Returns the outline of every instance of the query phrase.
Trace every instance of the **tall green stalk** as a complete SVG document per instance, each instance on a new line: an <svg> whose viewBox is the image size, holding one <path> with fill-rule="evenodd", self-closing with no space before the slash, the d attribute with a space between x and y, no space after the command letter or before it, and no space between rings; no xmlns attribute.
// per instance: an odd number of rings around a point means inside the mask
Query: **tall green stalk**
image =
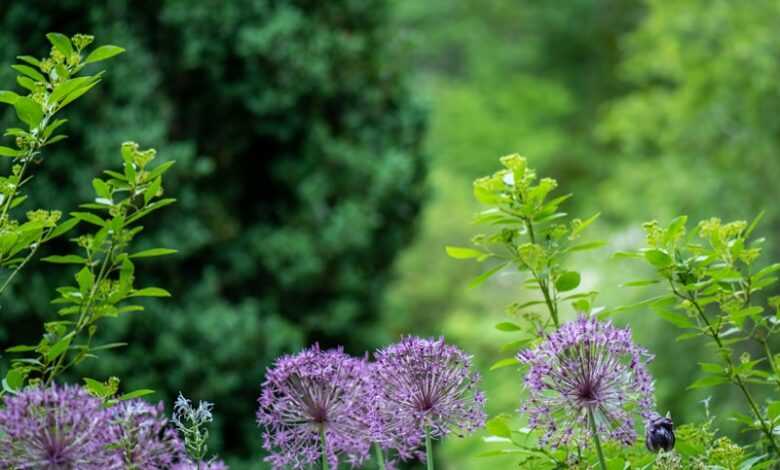
<svg viewBox="0 0 780 470"><path fill-rule="evenodd" d="M601 470L607 470L607 468L600 442L594 416L591 408L588 408L588 418L592 433L594 443L597 453L600 464Z"/></svg>
<svg viewBox="0 0 780 470"><path fill-rule="evenodd" d="M320 436L321 450L322 470L329 470L329 466L328 462L326 446L326 440L325 427L320 425Z"/></svg>
<svg viewBox="0 0 780 470"><path fill-rule="evenodd" d="M381 447L379 443L374 443L375 457L376 455L377 465L379 470L386 470L383 452Z"/></svg>
<svg viewBox="0 0 780 470"><path fill-rule="evenodd" d="M429 430L426 428L425 435L426 458L427 462L427 470L434 470L434 462L432 445L432 441Z"/></svg>

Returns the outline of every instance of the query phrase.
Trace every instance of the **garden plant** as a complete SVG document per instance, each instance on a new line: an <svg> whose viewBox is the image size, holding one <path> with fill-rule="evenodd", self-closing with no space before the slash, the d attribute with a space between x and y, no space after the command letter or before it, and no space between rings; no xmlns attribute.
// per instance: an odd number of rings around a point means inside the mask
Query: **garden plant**
<svg viewBox="0 0 780 470"><path fill-rule="evenodd" d="M445 247L449 256L490 265L470 285L475 288L492 277L512 272L529 294L507 308L508 319L495 327L512 338L499 348L507 355L490 369L516 369L517 408L489 418L474 357L443 337L423 338L410 333L372 352L353 355L317 344L279 357L257 381L256 436L266 453L255 462L275 469L436 467L434 442L477 433L484 435L482 458L511 455L520 469L771 469L780 467L780 401L760 398L780 393L780 376L772 340L780 330L780 297L767 297L763 292L776 282L780 265L760 263L762 239L752 238L762 215L749 222L706 219L689 228L686 217L645 224L646 246L635 251L614 253L614 257L651 266L654 278L625 282L626 287L653 290L657 294L633 305L601 306L596 291L582 289L583 275L567 266L571 254L603 248L604 243L583 239L584 232L599 219L597 214L581 220L561 211L571 194L558 195L554 178L540 178L521 155L501 157L502 169L473 183L474 198L487 207L474 220L490 229L473 237L473 247ZM92 46L93 36L50 33L51 51L47 57L20 56L15 68L21 92L0 91L0 102L13 108L22 126L5 130L11 144L0 146L0 155L11 163L7 175L0 179L0 295L31 268L40 247L59 237L71 237L73 251L40 259L72 272L73 282L53 293L51 320L43 324L40 341L5 350L0 409L0 467L11 469L222 469L228 466L209 451L209 425L218 413L208 401L196 405L181 393L167 418L165 404L152 402L153 389L124 390L118 377L83 377L78 370L85 361L100 361L100 352L126 346L121 337L105 344L96 340L100 327L121 315L143 315L142 297L170 297L163 287L136 285L135 271L151 258L175 254L175 248L134 248L144 229L141 222L177 200L167 196L163 177L175 168L172 160L156 163L157 153L132 142L117 143L118 167L98 174L90 181L95 197L71 211L65 221L59 211L25 208L26 192L35 191L35 169L46 164L48 145L66 145L67 106L100 84L104 71L86 72L125 51L116 45ZM701 363L701 377L679 385L680 392L723 385L735 388L743 400L743 413L725 417L705 404L706 421L682 424L656 405L652 360L673 360L637 344L631 329L631 312L650 310L680 330L679 338L711 349L711 361ZM738 421L750 440L741 445L719 433L718 424L727 418Z"/></svg>

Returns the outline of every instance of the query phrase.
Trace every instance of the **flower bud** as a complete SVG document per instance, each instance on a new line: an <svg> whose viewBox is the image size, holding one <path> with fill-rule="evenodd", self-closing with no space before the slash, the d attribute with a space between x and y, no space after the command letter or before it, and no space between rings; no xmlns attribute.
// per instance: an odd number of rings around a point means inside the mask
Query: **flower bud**
<svg viewBox="0 0 780 470"><path fill-rule="evenodd" d="M666 417L659 416L649 421L646 427L646 447L652 452L657 452L661 450L666 451L672 450L675 444L675 436L673 430L673 422L667 413Z"/></svg>

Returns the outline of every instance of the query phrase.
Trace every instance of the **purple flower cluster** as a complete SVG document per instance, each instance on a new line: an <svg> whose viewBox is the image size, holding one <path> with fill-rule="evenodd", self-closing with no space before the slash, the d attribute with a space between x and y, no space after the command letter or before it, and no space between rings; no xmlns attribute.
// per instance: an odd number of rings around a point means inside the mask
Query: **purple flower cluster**
<svg viewBox="0 0 780 470"><path fill-rule="evenodd" d="M119 470L134 468L149 470L179 468L183 470L198 468L188 458L178 434L169 426L163 412L162 404L155 406L140 400L127 401L106 409L101 400L87 393L81 386L55 385L47 388L28 388L17 394L5 396L0 411L0 468L23 469L56 469ZM200 469L223 470L227 468L220 462L211 462L209 466L201 465Z"/></svg>
<svg viewBox="0 0 780 470"><path fill-rule="evenodd" d="M16 395L7 395L4 399L4 406L0 408L0 468L27 469L66 469L107 470L124 468L119 454L111 449L112 437L110 422L110 412L104 409L100 400L89 395L82 388L73 386L57 386L50 388L32 388Z"/></svg>
<svg viewBox="0 0 780 470"><path fill-rule="evenodd" d="M524 383L530 395L520 411L529 414L529 427L545 431L540 442L555 448L573 443L585 447L591 437L588 422L588 412L593 413L598 435L628 445L637 441L633 414L637 413L648 420L654 416L653 382L646 366L653 356L633 343L630 330L616 328L609 323L601 322L594 318L581 317L574 321L564 325L533 350L519 352L518 359L529 368Z"/></svg>
<svg viewBox="0 0 780 470"><path fill-rule="evenodd" d="M406 337L399 343L377 352L375 363L348 356L340 349L323 351L316 345L296 355L281 357L267 372L259 400L258 423L265 428L263 447L271 453L266 459L275 468L303 468L317 462L321 457L323 439L328 461L333 469L342 455L351 466L358 466L367 459L372 443L388 451L393 450L403 460L421 456L419 450L426 434L439 439L454 430L459 436L485 425L484 396L477 388L480 376L471 370L471 358L460 350L445 343L443 339L435 340Z"/></svg>
<svg viewBox="0 0 780 470"><path fill-rule="evenodd" d="M164 415L162 402L155 406L141 400L134 400L121 403L110 409L114 433L115 446L121 454L124 465L130 468L149 469L168 469L177 462L186 461L186 456L182 442L175 430L168 426L167 420Z"/></svg>

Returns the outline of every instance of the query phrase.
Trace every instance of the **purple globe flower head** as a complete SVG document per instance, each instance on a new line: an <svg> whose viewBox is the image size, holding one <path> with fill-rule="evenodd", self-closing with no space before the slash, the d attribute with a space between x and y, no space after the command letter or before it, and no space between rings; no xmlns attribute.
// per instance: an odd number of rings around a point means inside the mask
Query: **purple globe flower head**
<svg viewBox="0 0 780 470"><path fill-rule="evenodd" d="M183 444L175 430L168 425L168 421L164 414L163 404L152 405L140 399L122 402L110 409L112 421L115 425L115 435L116 447L125 465L129 468L135 468L152 470L159 469L169 469L174 463L186 461L186 455Z"/></svg>
<svg viewBox="0 0 780 470"><path fill-rule="evenodd" d="M426 432L433 438L441 438L452 432L460 436L471 433L485 424L485 396L478 388L480 377L471 367L471 356L454 346L446 344L444 339L425 339L409 336L397 343L377 352L373 376L378 415L373 421L379 428L374 438L385 447L396 449L403 458L407 458L422 444Z"/></svg>
<svg viewBox="0 0 780 470"><path fill-rule="evenodd" d="M637 413L649 421L654 415L654 383L645 365L654 357L633 343L630 330L616 328L609 322L601 322L595 318L581 317L552 333L536 349L522 351L518 355L519 361L529 367L524 383L529 395L520 411L529 415L529 427L545 431L539 443L555 448L573 443L585 447L591 438L588 420L589 411L593 413L599 437L613 440L626 445L633 444L637 438L633 415Z"/></svg>
<svg viewBox="0 0 780 470"><path fill-rule="evenodd" d="M6 395L0 408L0 468L60 470L64 469L103 470L124 469L121 459L112 447L113 428L109 411L104 408L100 400L90 395L82 387L54 385L46 388L28 388L15 395Z"/></svg>
<svg viewBox="0 0 780 470"><path fill-rule="evenodd" d="M368 366L367 361L351 357L339 349L323 351L315 345L297 354L278 358L272 368L268 369L258 402L257 423L264 428L264 448L271 453L265 459L275 468L303 468L318 461L321 457L322 434L324 435L325 449L331 468L335 468L341 455L353 466L358 466L367 459L370 448L366 420L370 414L367 405Z"/></svg>

